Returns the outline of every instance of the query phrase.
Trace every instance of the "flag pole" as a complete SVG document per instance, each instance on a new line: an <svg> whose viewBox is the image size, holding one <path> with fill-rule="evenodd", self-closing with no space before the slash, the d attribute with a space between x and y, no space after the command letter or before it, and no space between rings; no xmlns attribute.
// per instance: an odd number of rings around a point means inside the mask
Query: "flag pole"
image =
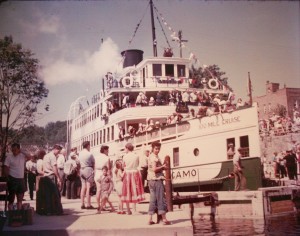
<svg viewBox="0 0 300 236"><path fill-rule="evenodd" d="M248 93L250 106L252 106L253 101L252 98L252 86L250 76L250 72L248 72Z"/></svg>

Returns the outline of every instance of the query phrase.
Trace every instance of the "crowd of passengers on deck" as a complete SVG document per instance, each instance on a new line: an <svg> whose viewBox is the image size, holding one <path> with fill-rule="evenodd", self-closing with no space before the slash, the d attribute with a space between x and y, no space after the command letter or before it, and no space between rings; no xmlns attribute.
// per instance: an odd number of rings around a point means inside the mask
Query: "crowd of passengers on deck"
<svg viewBox="0 0 300 236"><path fill-rule="evenodd" d="M142 134L146 132L150 132L161 127L178 123L185 120L196 118L202 118L202 117L215 115L226 112L231 112L237 109L249 106L247 103L243 102L240 97L235 104L234 99L234 95L231 91L225 99L218 94L209 94L205 92L189 91L187 90L183 92L177 90L169 91L167 98L162 92L158 92L156 98L150 97L149 102L146 95L142 92L139 93L134 103L136 107L145 106L153 106L168 105L176 107L174 112L167 117L164 122L156 121L147 118L146 123L139 123L137 128L129 124L126 131L124 126L119 126L119 139L122 139L126 137L131 137ZM122 107L125 108L132 107L132 104L128 94L123 94ZM189 109L189 105L194 106Z"/></svg>
<svg viewBox="0 0 300 236"><path fill-rule="evenodd" d="M208 93L204 90L205 91L189 91L188 89L182 92L178 90L174 90L167 92L158 91L156 95L149 98L143 92L139 92L139 93L135 99L128 93L122 95L122 104L118 104L112 101L107 101L107 114L109 115L121 109L132 107L151 106L159 106L163 105L178 106L186 107L190 105L194 106L198 106L201 112L200 116L207 115L211 115L217 113L230 112L237 109L248 105L240 98L234 103L235 95L230 91L228 95L224 95Z"/></svg>

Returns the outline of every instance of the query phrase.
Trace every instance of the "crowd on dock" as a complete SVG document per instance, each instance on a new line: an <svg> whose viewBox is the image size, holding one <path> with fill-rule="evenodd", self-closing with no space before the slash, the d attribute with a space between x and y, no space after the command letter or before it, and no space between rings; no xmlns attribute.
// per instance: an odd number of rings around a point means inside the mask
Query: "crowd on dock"
<svg viewBox="0 0 300 236"><path fill-rule="evenodd" d="M285 179L294 180L298 180L298 175L300 175L300 143L295 142L293 146L290 147L285 150L279 151L275 151L271 157L263 157L262 160L264 172L264 176L268 178Z"/></svg>
<svg viewBox="0 0 300 236"><path fill-rule="evenodd" d="M150 148L145 146L142 154L137 154L134 150L134 146L130 143L125 144L125 154L113 161L109 157L109 146L102 145L97 155L93 155L90 151L90 141L84 141L82 145L83 149L78 153L76 148L72 148L68 158L66 155L66 150L59 145L55 145L50 152L46 153L42 148L33 153L29 154L22 151L18 143L12 144L9 151L6 156L4 164L4 174L7 178L8 190L8 210L22 209L22 203L24 194L27 190L27 180L28 182L28 189L31 200L36 199L36 213L43 215L63 215L63 207L61 203L61 197L72 199L80 198L81 202L81 210L94 210L99 214L107 211L130 215L138 212L137 204L145 199L145 191L150 193L149 211L148 209L149 219L148 224L153 225L152 215L157 213L165 226L170 224L166 217L167 209L163 182L165 178L163 172L167 165L159 158L159 154L161 146L159 142L153 142ZM114 190L119 198L118 208L117 211L110 200L110 195ZM93 206L91 199L95 196L97 207Z"/></svg>
<svg viewBox="0 0 300 236"><path fill-rule="evenodd" d="M260 134L261 136L278 135L284 135L290 133L295 133L300 132L300 114L298 110L294 108L293 112L293 116L292 118L288 116L281 116L274 113L272 113L268 119L261 119L259 122L259 126Z"/></svg>

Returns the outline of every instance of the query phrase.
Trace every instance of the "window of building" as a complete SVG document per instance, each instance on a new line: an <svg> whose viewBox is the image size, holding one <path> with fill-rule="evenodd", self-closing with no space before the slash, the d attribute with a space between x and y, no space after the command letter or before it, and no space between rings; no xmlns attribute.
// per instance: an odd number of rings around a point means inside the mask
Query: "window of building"
<svg viewBox="0 0 300 236"><path fill-rule="evenodd" d="M244 136L241 136L240 139L240 148L242 148L242 157L248 157L250 156L249 149L249 139L248 135Z"/></svg>
<svg viewBox="0 0 300 236"><path fill-rule="evenodd" d="M107 142L105 140L106 136L105 138L106 134L106 130L104 128L103 131L103 143Z"/></svg>
<svg viewBox="0 0 300 236"><path fill-rule="evenodd" d="M114 138L114 126L111 126L111 139L113 142Z"/></svg>
<svg viewBox="0 0 300 236"><path fill-rule="evenodd" d="M153 64L153 76L162 76L162 65L160 64Z"/></svg>
<svg viewBox="0 0 300 236"><path fill-rule="evenodd" d="M185 73L185 65L177 65L177 73L178 77L185 77L186 76Z"/></svg>
<svg viewBox="0 0 300 236"><path fill-rule="evenodd" d="M99 131L99 135L100 141L99 139L99 144L102 144L102 131Z"/></svg>
<svg viewBox="0 0 300 236"><path fill-rule="evenodd" d="M107 131L107 142L111 141L110 140L110 128L108 126Z"/></svg>
<svg viewBox="0 0 300 236"><path fill-rule="evenodd" d="M175 167L179 166L179 148L173 148L173 166Z"/></svg>
<svg viewBox="0 0 300 236"><path fill-rule="evenodd" d="M233 155L234 149L232 149L236 146L235 143L235 138L228 138L226 141L226 148L225 146L227 153L227 159L232 159L234 154Z"/></svg>
<svg viewBox="0 0 300 236"><path fill-rule="evenodd" d="M172 64L166 64L165 66L166 76L169 76L174 77L174 65Z"/></svg>
<svg viewBox="0 0 300 236"><path fill-rule="evenodd" d="M97 141L96 140L98 146L99 144L99 133L97 131L96 135L96 139Z"/></svg>

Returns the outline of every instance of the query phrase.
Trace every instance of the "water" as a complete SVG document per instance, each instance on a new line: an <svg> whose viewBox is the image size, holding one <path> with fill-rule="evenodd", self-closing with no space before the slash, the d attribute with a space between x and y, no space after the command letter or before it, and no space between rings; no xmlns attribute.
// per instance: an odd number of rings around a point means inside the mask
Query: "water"
<svg viewBox="0 0 300 236"><path fill-rule="evenodd" d="M283 216L267 219L264 223L264 219L220 219L218 218L214 220L204 219L194 217L194 236L201 236L205 235L218 236L278 236L293 236L300 235L300 216L292 215Z"/></svg>

